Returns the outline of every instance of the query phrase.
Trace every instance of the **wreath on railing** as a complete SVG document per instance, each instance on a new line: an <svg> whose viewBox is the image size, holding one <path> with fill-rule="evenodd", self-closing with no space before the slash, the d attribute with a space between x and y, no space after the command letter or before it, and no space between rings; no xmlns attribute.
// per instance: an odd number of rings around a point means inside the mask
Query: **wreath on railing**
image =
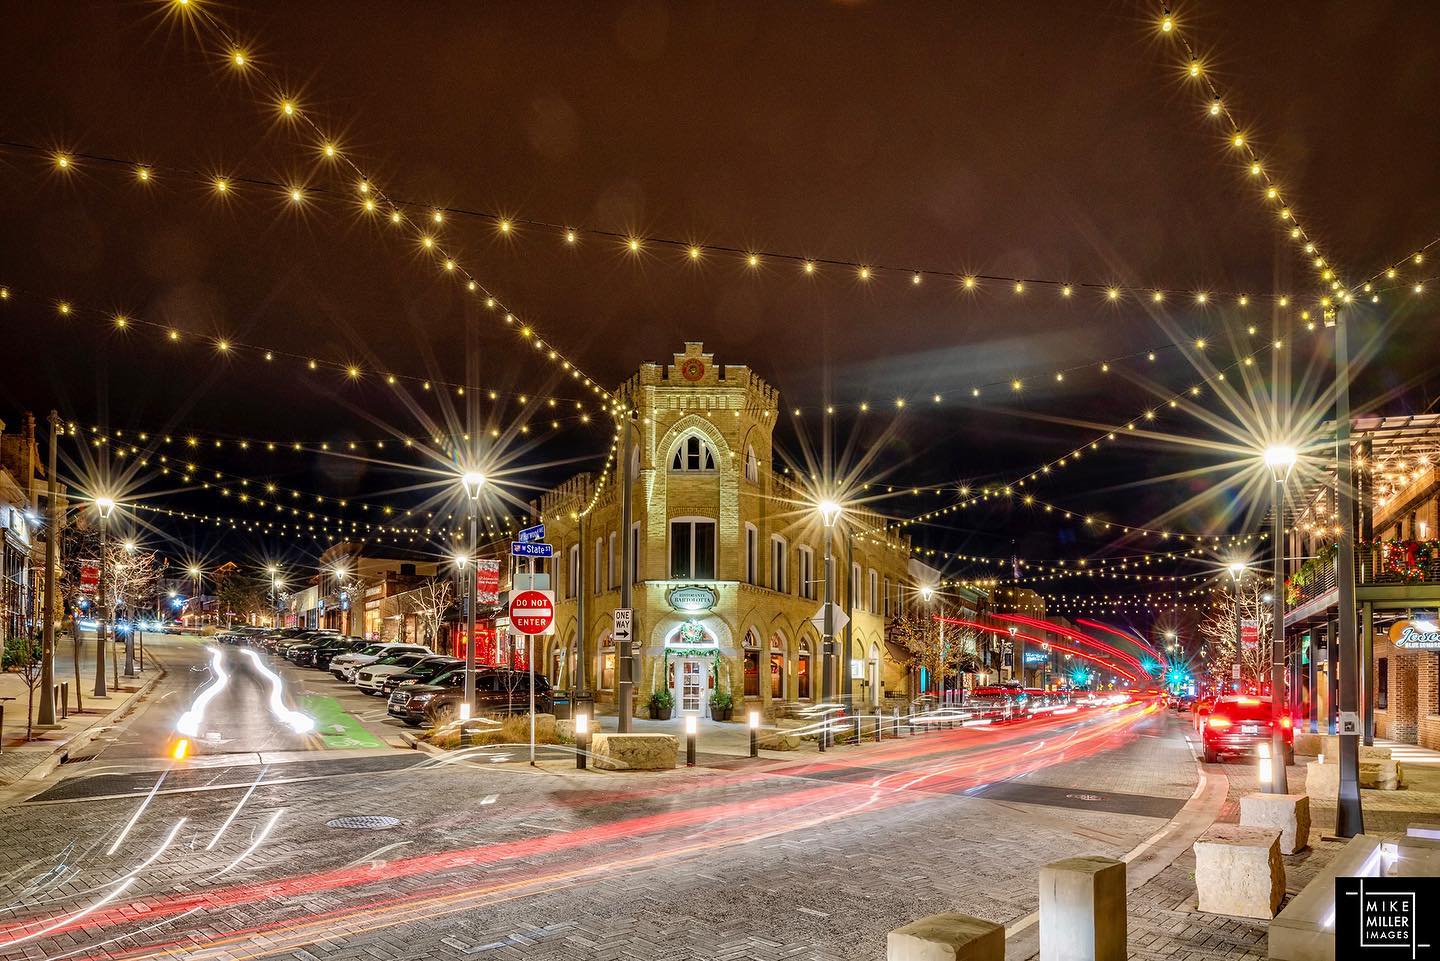
<svg viewBox="0 0 1440 961"><path fill-rule="evenodd" d="M1374 546L1379 548L1379 574L1397 578L1407 582L1426 581L1429 575L1428 569L1440 561L1440 540L1420 541L1390 541L1380 542Z"/></svg>

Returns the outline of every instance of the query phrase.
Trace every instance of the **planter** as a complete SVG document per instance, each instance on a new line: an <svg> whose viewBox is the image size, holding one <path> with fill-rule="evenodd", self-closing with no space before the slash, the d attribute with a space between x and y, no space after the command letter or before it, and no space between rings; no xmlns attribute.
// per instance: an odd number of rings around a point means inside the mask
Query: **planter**
<svg viewBox="0 0 1440 961"><path fill-rule="evenodd" d="M719 707L711 705L711 719L717 721L729 721L731 718L733 707Z"/></svg>
<svg viewBox="0 0 1440 961"><path fill-rule="evenodd" d="M662 707L651 705L649 708L649 717L653 720L667 720L671 719L672 711L672 707Z"/></svg>

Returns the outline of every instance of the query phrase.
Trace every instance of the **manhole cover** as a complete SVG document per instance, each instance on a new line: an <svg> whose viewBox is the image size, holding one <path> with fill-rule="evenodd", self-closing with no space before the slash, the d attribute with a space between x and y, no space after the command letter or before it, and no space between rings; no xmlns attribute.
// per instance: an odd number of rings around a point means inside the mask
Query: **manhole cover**
<svg viewBox="0 0 1440 961"><path fill-rule="evenodd" d="M326 822L326 827L359 830L384 830L397 826L401 823L398 818L387 816L365 815L367 816L348 816L336 818Z"/></svg>

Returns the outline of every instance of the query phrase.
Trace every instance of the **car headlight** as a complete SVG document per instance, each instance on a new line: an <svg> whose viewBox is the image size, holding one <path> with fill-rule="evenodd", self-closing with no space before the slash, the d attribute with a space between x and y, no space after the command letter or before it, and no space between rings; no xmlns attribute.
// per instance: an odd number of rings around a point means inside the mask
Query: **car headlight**
<svg viewBox="0 0 1440 961"><path fill-rule="evenodd" d="M435 695L427 693L421 693L423 694L412 695L409 700L409 703L414 704L421 704L429 702Z"/></svg>

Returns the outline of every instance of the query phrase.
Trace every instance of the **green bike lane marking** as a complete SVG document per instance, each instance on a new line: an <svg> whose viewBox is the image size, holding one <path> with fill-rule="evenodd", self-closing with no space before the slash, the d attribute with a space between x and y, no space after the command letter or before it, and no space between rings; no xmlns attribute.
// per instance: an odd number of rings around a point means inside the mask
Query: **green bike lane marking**
<svg viewBox="0 0 1440 961"><path fill-rule="evenodd" d="M346 711L335 698L319 695L304 695L301 710L315 720L317 733L327 748L336 749L376 748L387 746L362 726L359 721Z"/></svg>

